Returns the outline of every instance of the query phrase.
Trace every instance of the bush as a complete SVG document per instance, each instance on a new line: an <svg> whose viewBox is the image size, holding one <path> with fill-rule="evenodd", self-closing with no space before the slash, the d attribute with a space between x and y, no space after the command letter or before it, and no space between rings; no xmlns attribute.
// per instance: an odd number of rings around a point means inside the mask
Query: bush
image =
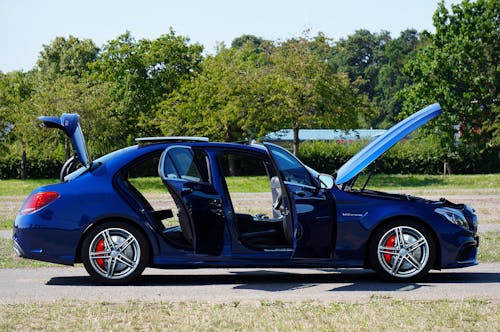
<svg viewBox="0 0 500 332"><path fill-rule="evenodd" d="M375 172L389 174L441 174L443 170L443 163L448 162L451 166L452 172L458 174L491 173L495 173L500 171L498 155L494 149L490 149L480 152L476 149L465 147L459 147L456 152L450 153L440 147L438 143L426 140L410 139L399 143L389 150L369 167ZM300 147L300 159L306 164L320 172L333 173L363 147L368 142L359 142L348 144L340 144L333 142L303 142Z"/></svg>
<svg viewBox="0 0 500 332"><path fill-rule="evenodd" d="M46 159L28 158L26 167L27 171L27 177L35 179L40 178L58 178L60 170L63 164L63 161L52 159ZM21 179L21 158L17 156L6 156L0 160L0 179Z"/></svg>

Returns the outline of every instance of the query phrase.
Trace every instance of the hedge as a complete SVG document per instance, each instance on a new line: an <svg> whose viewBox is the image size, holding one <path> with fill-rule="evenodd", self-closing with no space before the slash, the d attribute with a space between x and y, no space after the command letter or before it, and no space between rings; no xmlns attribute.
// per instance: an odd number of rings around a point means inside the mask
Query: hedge
<svg viewBox="0 0 500 332"><path fill-rule="evenodd" d="M500 172L500 165L498 151L491 149L481 152L477 150L464 148L454 153L447 153L436 144L431 142L422 142L415 140L407 140L396 145L369 167L378 173L393 174L441 174L443 170L443 165L445 161L449 163L454 174L495 173ZM305 142L300 145L300 159L306 164L320 172L333 173L343 164L363 147L366 143L339 144L334 142ZM27 178L57 178L64 161L56 159L51 159L31 157L27 159ZM0 159L0 179L20 178L21 173L20 169L21 161L19 156L5 156Z"/></svg>
<svg viewBox="0 0 500 332"><path fill-rule="evenodd" d="M440 148L438 144L429 142L419 142L415 140L408 140L395 145L369 167L378 173L393 174L442 174L444 162L448 162L451 167L452 173L459 174L490 173L500 172L500 164L498 152L493 149L488 149L480 153L477 149L459 148L457 152L450 153ZM320 172L333 173L367 143L340 144L332 142L306 142L301 144L299 151L301 161Z"/></svg>

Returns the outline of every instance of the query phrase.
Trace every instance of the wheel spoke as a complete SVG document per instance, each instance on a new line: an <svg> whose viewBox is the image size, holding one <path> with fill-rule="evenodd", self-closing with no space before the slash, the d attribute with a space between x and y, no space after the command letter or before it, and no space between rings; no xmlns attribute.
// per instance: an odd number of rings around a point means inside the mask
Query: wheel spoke
<svg viewBox="0 0 500 332"><path fill-rule="evenodd" d="M406 261L408 261L413 267L419 271L422 269L422 265L418 262L412 254L409 254L405 256Z"/></svg>
<svg viewBox="0 0 500 332"><path fill-rule="evenodd" d="M381 246L378 247L378 252L381 254L387 254L394 255L398 253L399 251L399 249L395 247Z"/></svg>
<svg viewBox="0 0 500 332"><path fill-rule="evenodd" d="M395 247L400 248L404 247L405 242L404 239L403 231L402 227L396 227L395 230L396 237L395 240Z"/></svg>
<svg viewBox="0 0 500 332"><path fill-rule="evenodd" d="M109 262L108 263L107 272L106 270L107 277L111 277L113 276L116 265L116 258L109 258L107 262Z"/></svg>
<svg viewBox="0 0 500 332"><path fill-rule="evenodd" d="M111 256L111 252L109 251L102 251L98 252L91 252L90 255L90 259L109 259Z"/></svg>
<svg viewBox="0 0 500 332"><path fill-rule="evenodd" d="M421 247L425 245L428 242L424 239L426 238L420 238L420 239L410 244L407 249L408 251L412 252Z"/></svg>
<svg viewBox="0 0 500 332"><path fill-rule="evenodd" d="M398 272L400 268L403 261L403 257L401 255L397 254L394 259L394 263L392 267L391 272L394 275L396 275Z"/></svg>
<svg viewBox="0 0 500 332"><path fill-rule="evenodd" d="M131 234L126 240L121 243L120 244L117 248L118 249L122 252L128 248L131 244L135 242L135 239Z"/></svg>
<svg viewBox="0 0 500 332"><path fill-rule="evenodd" d="M136 264L137 263L127 257L121 254L118 257L117 255L117 260L121 262L131 268L135 268Z"/></svg>
<svg viewBox="0 0 500 332"><path fill-rule="evenodd" d="M107 229L102 232L103 240L104 238L106 248L111 250L112 249L116 248L115 247L114 243L109 233L109 229L108 231Z"/></svg>

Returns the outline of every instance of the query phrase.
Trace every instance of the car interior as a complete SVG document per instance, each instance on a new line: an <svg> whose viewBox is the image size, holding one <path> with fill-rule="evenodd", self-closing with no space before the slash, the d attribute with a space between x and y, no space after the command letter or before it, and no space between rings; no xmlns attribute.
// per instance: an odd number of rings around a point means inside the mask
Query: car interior
<svg viewBox="0 0 500 332"><path fill-rule="evenodd" d="M223 183L230 198L234 219L235 231L238 235L239 241L245 246L253 250L260 250L278 248L290 248L292 242L291 217L287 210L287 203L283 196L281 184L273 165L267 160L262 159L250 154L230 151L220 153L219 159L220 167L224 177ZM122 171L122 185L149 214L151 221L167 242L175 248L186 250L193 250L193 240L194 226L190 217L183 207L182 198L171 191L165 189L162 193L146 194L141 193L145 182L149 182L148 186L160 187L165 188L161 180L155 172L158 167L160 153L155 153ZM208 159L203 153L196 153L192 165L180 171L183 175L176 174L183 166L170 165L171 169L167 170L168 174L173 177L178 176L186 180L195 182L199 180L211 182ZM269 186L269 193L255 193L260 196L259 202L265 201L265 204L253 204L241 198L241 194L236 191L235 183L248 176ZM186 158L179 153L175 158Z"/></svg>

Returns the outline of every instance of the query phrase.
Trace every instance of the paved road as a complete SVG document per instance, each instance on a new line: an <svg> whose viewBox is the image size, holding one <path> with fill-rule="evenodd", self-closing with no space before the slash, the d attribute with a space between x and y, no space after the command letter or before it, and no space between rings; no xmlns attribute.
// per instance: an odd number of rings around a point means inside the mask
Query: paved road
<svg viewBox="0 0 500 332"><path fill-rule="evenodd" d="M319 301L367 301L373 296L418 300L484 298L500 303L500 263L485 263L474 267L431 273L425 281L417 283L384 283L379 281L373 272L359 269L320 270L312 269L289 270L285 269L225 269L169 270L147 269L144 274L133 286L104 286L96 284L89 278L82 267L54 267L34 269L8 269L0 270L0 304L34 301L52 301L62 299L73 299L87 301L122 301L135 300L158 301L197 301L212 302L273 300L292 301L314 300Z"/></svg>

